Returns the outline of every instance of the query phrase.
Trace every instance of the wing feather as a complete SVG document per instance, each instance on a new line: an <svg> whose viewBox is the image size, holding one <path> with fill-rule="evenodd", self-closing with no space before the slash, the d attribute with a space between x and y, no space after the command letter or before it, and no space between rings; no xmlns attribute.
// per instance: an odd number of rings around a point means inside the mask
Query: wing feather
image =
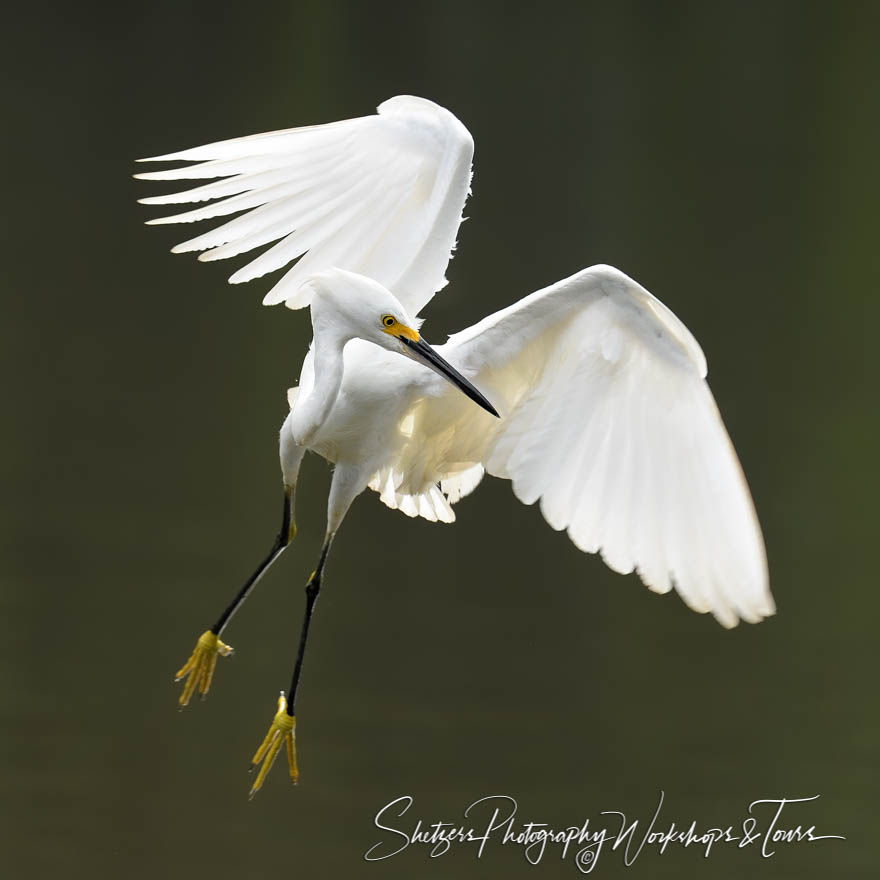
<svg viewBox="0 0 880 880"><path fill-rule="evenodd" d="M456 406L456 441L448 453L463 462L469 455L491 474L511 479L516 496L526 504L537 502L552 528L565 531L580 550L599 553L611 568L624 574L635 570L650 589L663 593L675 587L685 602L698 612L710 612L727 628L742 620L754 622L773 613L763 541L748 487L707 383L704 353L684 325L646 290L614 268L598 265L536 293L455 336L438 350L488 396L503 415L498 421L449 391L430 405L443 408L447 419Z"/></svg>
<svg viewBox="0 0 880 880"><path fill-rule="evenodd" d="M302 284L310 274L319 271L327 266L366 263L374 244L376 235L380 235L388 229L389 218L394 216L398 206L407 196L405 190L390 188L385 192L349 207L346 222L331 232L325 229L317 230L310 226L304 228L305 234L321 232L317 242L282 278L264 299L264 304L269 305L284 301L289 308L300 308L309 305L310 288Z"/></svg>
<svg viewBox="0 0 880 880"><path fill-rule="evenodd" d="M443 287L470 184L473 142L467 129L447 110L422 98L399 96L379 105L378 115L224 141L141 161L182 161L198 163L135 176L149 180L178 180L223 179L180 192L140 200L148 204L179 204L211 202L194 209L148 221L152 224L191 223L239 214L223 224L176 246L173 252L206 251L199 258L204 261L227 259L277 241L276 245L229 277L233 283L250 280L300 259L263 298L266 305L285 301L291 309L309 305L310 290L297 291L306 275L334 266L368 275L390 288L413 316Z"/></svg>

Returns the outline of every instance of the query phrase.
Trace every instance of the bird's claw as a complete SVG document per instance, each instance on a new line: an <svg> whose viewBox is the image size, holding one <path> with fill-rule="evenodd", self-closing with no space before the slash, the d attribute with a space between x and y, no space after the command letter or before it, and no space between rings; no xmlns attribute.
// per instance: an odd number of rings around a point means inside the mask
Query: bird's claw
<svg viewBox="0 0 880 880"><path fill-rule="evenodd" d="M197 687L200 694L203 698L210 689L218 656L229 656L233 651L232 647L222 642L217 635L210 631L206 631L200 636L190 657L186 663L175 675L175 682L187 677L178 701L180 709L187 706Z"/></svg>
<svg viewBox="0 0 880 880"><path fill-rule="evenodd" d="M283 745L286 749L290 779L295 785L298 780L298 770L296 760L295 735L295 717L287 713L287 702L283 692L278 699L278 710L274 717L267 734L251 761L251 772L259 766L259 771L248 796L252 798L260 789L277 756Z"/></svg>

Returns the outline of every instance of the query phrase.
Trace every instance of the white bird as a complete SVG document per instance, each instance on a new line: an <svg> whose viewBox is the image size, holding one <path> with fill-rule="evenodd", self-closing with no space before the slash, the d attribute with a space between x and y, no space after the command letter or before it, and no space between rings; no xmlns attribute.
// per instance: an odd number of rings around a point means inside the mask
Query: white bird
<svg viewBox="0 0 880 880"><path fill-rule="evenodd" d="M230 276L233 283L255 279L300 258L265 295L264 303L310 308L314 336L279 439L285 501L281 529L270 552L212 628L204 633L178 678L187 677L179 703L185 706L197 687L204 696L210 686L217 657L232 651L219 637L240 603L295 535L293 504L300 463L307 448L334 463L324 548L307 588L306 612L292 681L252 766L263 765L250 793L258 791L280 748L286 746L292 780L297 780L294 740L296 695L311 616L331 542L354 498L369 486L387 506L434 521L453 522L455 503L476 488L485 473L511 480L515 495L527 505L538 501L547 522L620 573L636 572L651 590L664 594L674 587L688 606L731 628L741 619L752 623L774 613L762 536L747 485L708 386L704 353L683 323L644 288L611 266L594 266L525 297L432 349L421 339L419 312L443 286L470 185L473 142L468 130L449 111L425 99L399 95L379 105L378 115L225 141L144 161L188 160L199 163L136 176L150 180L221 179L183 192L140 200L146 204L212 203L149 223L182 223L245 213L174 248L175 252L202 250L199 260L224 259L278 242Z"/></svg>

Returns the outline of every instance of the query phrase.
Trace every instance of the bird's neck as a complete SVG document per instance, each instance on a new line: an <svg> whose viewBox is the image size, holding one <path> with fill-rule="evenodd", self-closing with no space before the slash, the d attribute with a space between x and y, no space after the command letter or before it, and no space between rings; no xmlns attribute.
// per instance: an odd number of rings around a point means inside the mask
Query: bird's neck
<svg viewBox="0 0 880 880"><path fill-rule="evenodd" d="M331 332L320 332L316 325L313 347L313 360L314 380L312 390L302 399L297 401L292 414L292 426L295 442L300 446L307 447L313 442L320 428L326 420L336 400L342 383L344 367L343 350L351 335Z"/></svg>

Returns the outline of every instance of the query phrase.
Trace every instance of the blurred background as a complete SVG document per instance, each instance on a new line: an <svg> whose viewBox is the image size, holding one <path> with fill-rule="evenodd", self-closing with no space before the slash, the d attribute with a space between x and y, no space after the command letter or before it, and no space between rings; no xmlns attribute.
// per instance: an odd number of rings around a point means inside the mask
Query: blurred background
<svg viewBox="0 0 880 880"><path fill-rule="evenodd" d="M376 811L401 794L416 798L408 817L458 822L470 802L499 792L519 799L519 819L567 826L615 809L648 823L663 789L665 824L738 825L755 798L822 796L785 817L849 839L785 847L767 860L755 848L645 852L627 877L874 877L878 802L876 511L877 377L868 342L877 325L878 8L876 4L724 3L190 3L159 1L141 5L25 4L7 17L4 56L4 303L0 337L7 428L3 431L0 626L3 863L6 877L268 877L283 869L333 877L578 876L554 850L535 868L515 849L491 844L481 860L466 846L436 860L417 847L377 864L362 855L385 836L372 827ZM531 291L599 261L614 264L647 286L684 320L708 354L709 380L742 461L765 533L778 616L730 632L581 553L493 478L458 506L455 528L406 519L367 493L356 502L335 545L310 642L299 711L300 786L292 789L280 764L251 804L246 768L289 678L307 578L320 551L329 469L309 456L299 485L297 541L226 631L237 655L221 663L210 699L178 714L172 674L274 539L280 495L276 436L311 333L306 313L259 307L270 280L226 286L232 267L168 254L182 230L142 226L155 213L134 201L163 189L131 179L134 159L237 135L363 115L396 93L424 95L450 108L475 135L475 181L447 291L428 308L425 336L434 343ZM596 873L623 876L621 854L604 854Z"/></svg>

